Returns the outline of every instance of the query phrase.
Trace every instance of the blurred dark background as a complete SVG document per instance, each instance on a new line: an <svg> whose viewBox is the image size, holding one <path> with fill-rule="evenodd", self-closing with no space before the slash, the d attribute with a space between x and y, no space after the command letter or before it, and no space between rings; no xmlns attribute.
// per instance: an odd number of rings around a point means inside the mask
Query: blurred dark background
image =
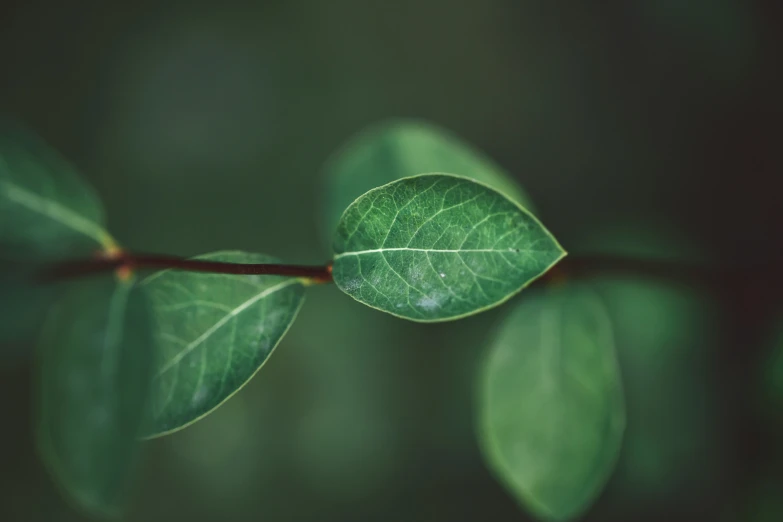
<svg viewBox="0 0 783 522"><path fill-rule="evenodd" d="M715 263L745 265L750 289L758 266L781 264L783 141L783 4L778 0L618 0L579 2L401 0L396 2L329 1L76 3L5 0L0 8L0 112L23 121L79 167L105 200L110 230L128 249L186 255L225 249L259 250L299 264L328 260L317 225L322 164L339 145L366 126L390 117L416 117L447 127L488 154L521 181L549 229L572 251L622 224L633 239L635 225L665 229ZM150 444L128 521L352 520L527 520L525 514L484 468L474 433L474 380L491 328L505 313L499 309L458 323L430 326L410 324L362 307L331 287L313 288L299 319L263 371L241 392L203 422ZM683 397L706 397L680 417L704 422L672 426L670 438L693 438L677 468L658 475L658 488L628 479L622 463L587 520L780 520L783 477L781 410L769 414L757 384L783 313L783 301L772 292L747 291L725 299L697 295L686 314L714 308L717 319L700 324L711 341L697 332L660 339L675 365L649 384L648 399L664 389L672 397L657 405L664 417ZM35 454L31 432L31 363L23 347L0 367L0 521L78 521L84 517L61 499ZM629 397L629 427L643 416ZM781 288L779 276L766 289Z"/></svg>

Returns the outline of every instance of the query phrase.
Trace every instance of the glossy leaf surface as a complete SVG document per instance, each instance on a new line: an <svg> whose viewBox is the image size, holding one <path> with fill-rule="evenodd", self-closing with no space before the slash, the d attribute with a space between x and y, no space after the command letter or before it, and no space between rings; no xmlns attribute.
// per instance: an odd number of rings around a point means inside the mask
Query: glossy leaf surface
<svg viewBox="0 0 783 522"><path fill-rule="evenodd" d="M145 417L153 366L153 344L146 296L130 283L116 281L112 275L76 282L69 286L48 317L40 341L40 375L38 440L43 459L62 489L83 508L95 514L114 515L120 511L131 480L138 452L139 430Z"/></svg>
<svg viewBox="0 0 783 522"><path fill-rule="evenodd" d="M206 415L237 392L259 370L290 327L303 303L304 285L300 279L274 276L210 274L165 270L148 277L143 284L152 301L156 324L155 338L159 350L157 366L153 380L152 417L145 434L149 437L161 435L182 428ZM273 263L278 261L266 255L241 252L219 252L200 256L196 259L242 263Z"/></svg>
<svg viewBox="0 0 783 522"><path fill-rule="evenodd" d="M465 178L441 174L430 174L400 180L370 191L358 199L347 209L340 222L334 240L333 277L339 288L364 304L406 319L425 322L449 320L477 313L502 303L544 273L566 254L559 244L535 217L493 189Z"/></svg>
<svg viewBox="0 0 783 522"><path fill-rule="evenodd" d="M620 449L625 423L624 400L610 322L601 301L592 293L578 287L569 286L546 293L535 293L522 300L504 321L488 355L480 390L479 417L483 450L492 469L512 494L536 517L553 520L570 520L585 511L601 491L612 472Z"/></svg>
<svg viewBox="0 0 783 522"><path fill-rule="evenodd" d="M327 163L325 175L325 214L324 218L326 237L330 238L344 210L357 198L373 188L404 178L425 173L442 172L463 176L482 182L505 194L528 210L534 212L531 202L518 183L490 159L447 130L431 124L415 120L392 120L372 127L349 140Z"/></svg>

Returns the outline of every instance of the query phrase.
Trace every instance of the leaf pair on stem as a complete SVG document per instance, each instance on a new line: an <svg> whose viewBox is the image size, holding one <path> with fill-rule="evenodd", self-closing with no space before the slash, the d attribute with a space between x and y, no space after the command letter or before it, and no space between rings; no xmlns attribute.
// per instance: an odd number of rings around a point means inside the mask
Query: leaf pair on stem
<svg viewBox="0 0 783 522"><path fill-rule="evenodd" d="M275 271L279 261L266 255L232 251L207 254L190 261L138 256L121 251L105 229L100 202L69 166L45 147L7 133L0 138L0 246L17 261L70 261L69 268L118 269L115 275L60 282L33 296L35 309L54 304L40 332L39 437L42 454L58 481L84 508L111 513L120 510L134 466L138 439L159 436L183 428L208 414L238 391L262 366L296 319L308 285L319 280L306 270ZM329 161L324 222L333 226L333 256L328 271L339 289L365 305L405 319L425 323L459 319L500 305L542 276L566 254L531 211L531 206L519 185L488 160L444 131L420 123L397 122L369 131ZM559 293L539 295L508 314L483 375L481 429L489 462L519 499L537 515L560 520L586 509L611 472L624 427L624 408L609 324L593 298ZM147 276L137 272L152 266L165 269ZM249 266L239 273L218 263ZM558 474L567 461L573 464L568 476ZM541 342L521 347L519 340L538 338Z"/></svg>

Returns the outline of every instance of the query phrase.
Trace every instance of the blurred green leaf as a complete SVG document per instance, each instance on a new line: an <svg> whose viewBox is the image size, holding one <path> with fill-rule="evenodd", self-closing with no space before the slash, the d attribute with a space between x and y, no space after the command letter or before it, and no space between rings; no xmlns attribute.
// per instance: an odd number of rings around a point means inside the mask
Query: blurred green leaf
<svg viewBox="0 0 783 522"><path fill-rule="evenodd" d="M516 181L487 157L448 131L431 124L415 120L391 120L372 127L349 140L327 163L323 219L325 239L330 240L343 212L357 198L369 190L399 179L425 173L441 172L454 174L471 178L491 186L531 212L535 211L530 200Z"/></svg>
<svg viewBox="0 0 783 522"><path fill-rule="evenodd" d="M55 299L53 288L36 285L33 279L34 271L48 261L67 256L87 256L102 246L113 245L112 240L102 227L103 213L100 202L88 184L81 179L72 166L38 139L19 130L2 127L0 131L0 259L3 263L0 278L3 290L0 296L0 341L25 341L33 337L43 321L46 309Z"/></svg>
<svg viewBox="0 0 783 522"><path fill-rule="evenodd" d="M628 407L628 425L623 455L618 467L619 477L618 486L639 496L661 500L689 487L695 497L697 489L707 486L717 464L718 428L714 420L717 408L708 383L709 358L707 350L712 345L711 322L713 317L711 304L689 290L642 280L602 278L591 283L605 298L615 330L618 354L623 373Z"/></svg>
<svg viewBox="0 0 783 522"><path fill-rule="evenodd" d="M617 351L623 378L627 409L627 429L612 493L633 510L657 511L662 516L672 508L671 500L684 490L689 491L688 502L697 504L711 497L720 480L725 451L721 451L720 399L711 372L714 362L714 354L721 342L720 322L715 304L708 297L689 287L671 284L659 279L608 275L592 279L589 283L601 296L606 304L614 328ZM650 224L626 222L601 230L594 237L586 238L586 246L577 250L647 259L664 259L689 263L698 261L708 263L708 258L686 237L673 230Z"/></svg>
<svg viewBox="0 0 783 522"><path fill-rule="evenodd" d="M94 514L117 515L123 506L138 455L138 434L145 416L153 365L153 345L147 297L130 282L120 282L109 276L77 282L68 287L47 318L40 342L40 375L38 441L42 458L63 490L83 508Z"/></svg>
<svg viewBox="0 0 783 522"><path fill-rule="evenodd" d="M566 286L544 293L535 293L525 296L504 321L488 355L480 390L480 416L481 441L487 461L498 477L525 507L537 517L555 520L573 519L588 508L601 491L613 470L620 450L625 424L624 398L609 317L601 301L584 287Z"/></svg>
<svg viewBox="0 0 783 522"><path fill-rule="evenodd" d="M155 337L159 350L157 367L153 382L152 419L145 431L147 437L159 436L183 428L208 414L244 386L266 361L293 322L303 302L305 284L299 279L274 276L209 274L165 270L148 277L142 284L151 297L156 323ZM274 263L279 261L266 255L234 251L206 254L196 258L237 263Z"/></svg>
<svg viewBox="0 0 783 522"><path fill-rule="evenodd" d="M333 279L340 289L360 302L399 317L424 322L451 320L473 314L501 304L543 274L565 255L559 244L535 217L495 190L466 178L440 174L429 174L402 179L370 191L359 198L347 209L340 222L334 240Z"/></svg>
<svg viewBox="0 0 783 522"><path fill-rule="evenodd" d="M114 243L103 227L104 218L101 204L91 187L82 180L74 168L44 144L33 137L2 129L0 133L0 244L7 255L15 258L30 255L49 258L60 256L72 250L75 244L88 244L94 250L100 247L111 247Z"/></svg>

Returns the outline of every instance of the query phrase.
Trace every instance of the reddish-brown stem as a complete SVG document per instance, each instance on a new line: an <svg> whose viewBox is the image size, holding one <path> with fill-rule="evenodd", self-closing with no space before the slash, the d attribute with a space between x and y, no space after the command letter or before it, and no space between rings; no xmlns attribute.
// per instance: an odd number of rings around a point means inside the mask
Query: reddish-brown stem
<svg viewBox="0 0 783 522"><path fill-rule="evenodd" d="M234 263L180 258L175 256L122 253L90 259L73 260L61 262L51 267L43 273L43 280L60 280L115 270L171 269L189 271L244 275L274 275L307 278L319 283L331 282L331 265L317 266L301 265Z"/></svg>
<svg viewBox="0 0 783 522"><path fill-rule="evenodd" d="M120 251L103 253L95 258L65 261L50 267L42 275L42 279L49 281L67 279L115 270L119 276L124 277L132 271L151 269L171 269L189 271L244 275L273 275L306 278L315 283L327 283L332 281L332 265L245 264L180 258L175 256L148 254L136 254ZM536 283L545 285L555 283L562 280L602 275L620 276L625 275L661 279L684 284L724 290L737 284L748 286L750 277L742 277L743 270L736 270L731 267L716 268L672 260L649 260L612 256L567 256ZM751 271L752 280L767 285L776 272L765 266L760 266Z"/></svg>

